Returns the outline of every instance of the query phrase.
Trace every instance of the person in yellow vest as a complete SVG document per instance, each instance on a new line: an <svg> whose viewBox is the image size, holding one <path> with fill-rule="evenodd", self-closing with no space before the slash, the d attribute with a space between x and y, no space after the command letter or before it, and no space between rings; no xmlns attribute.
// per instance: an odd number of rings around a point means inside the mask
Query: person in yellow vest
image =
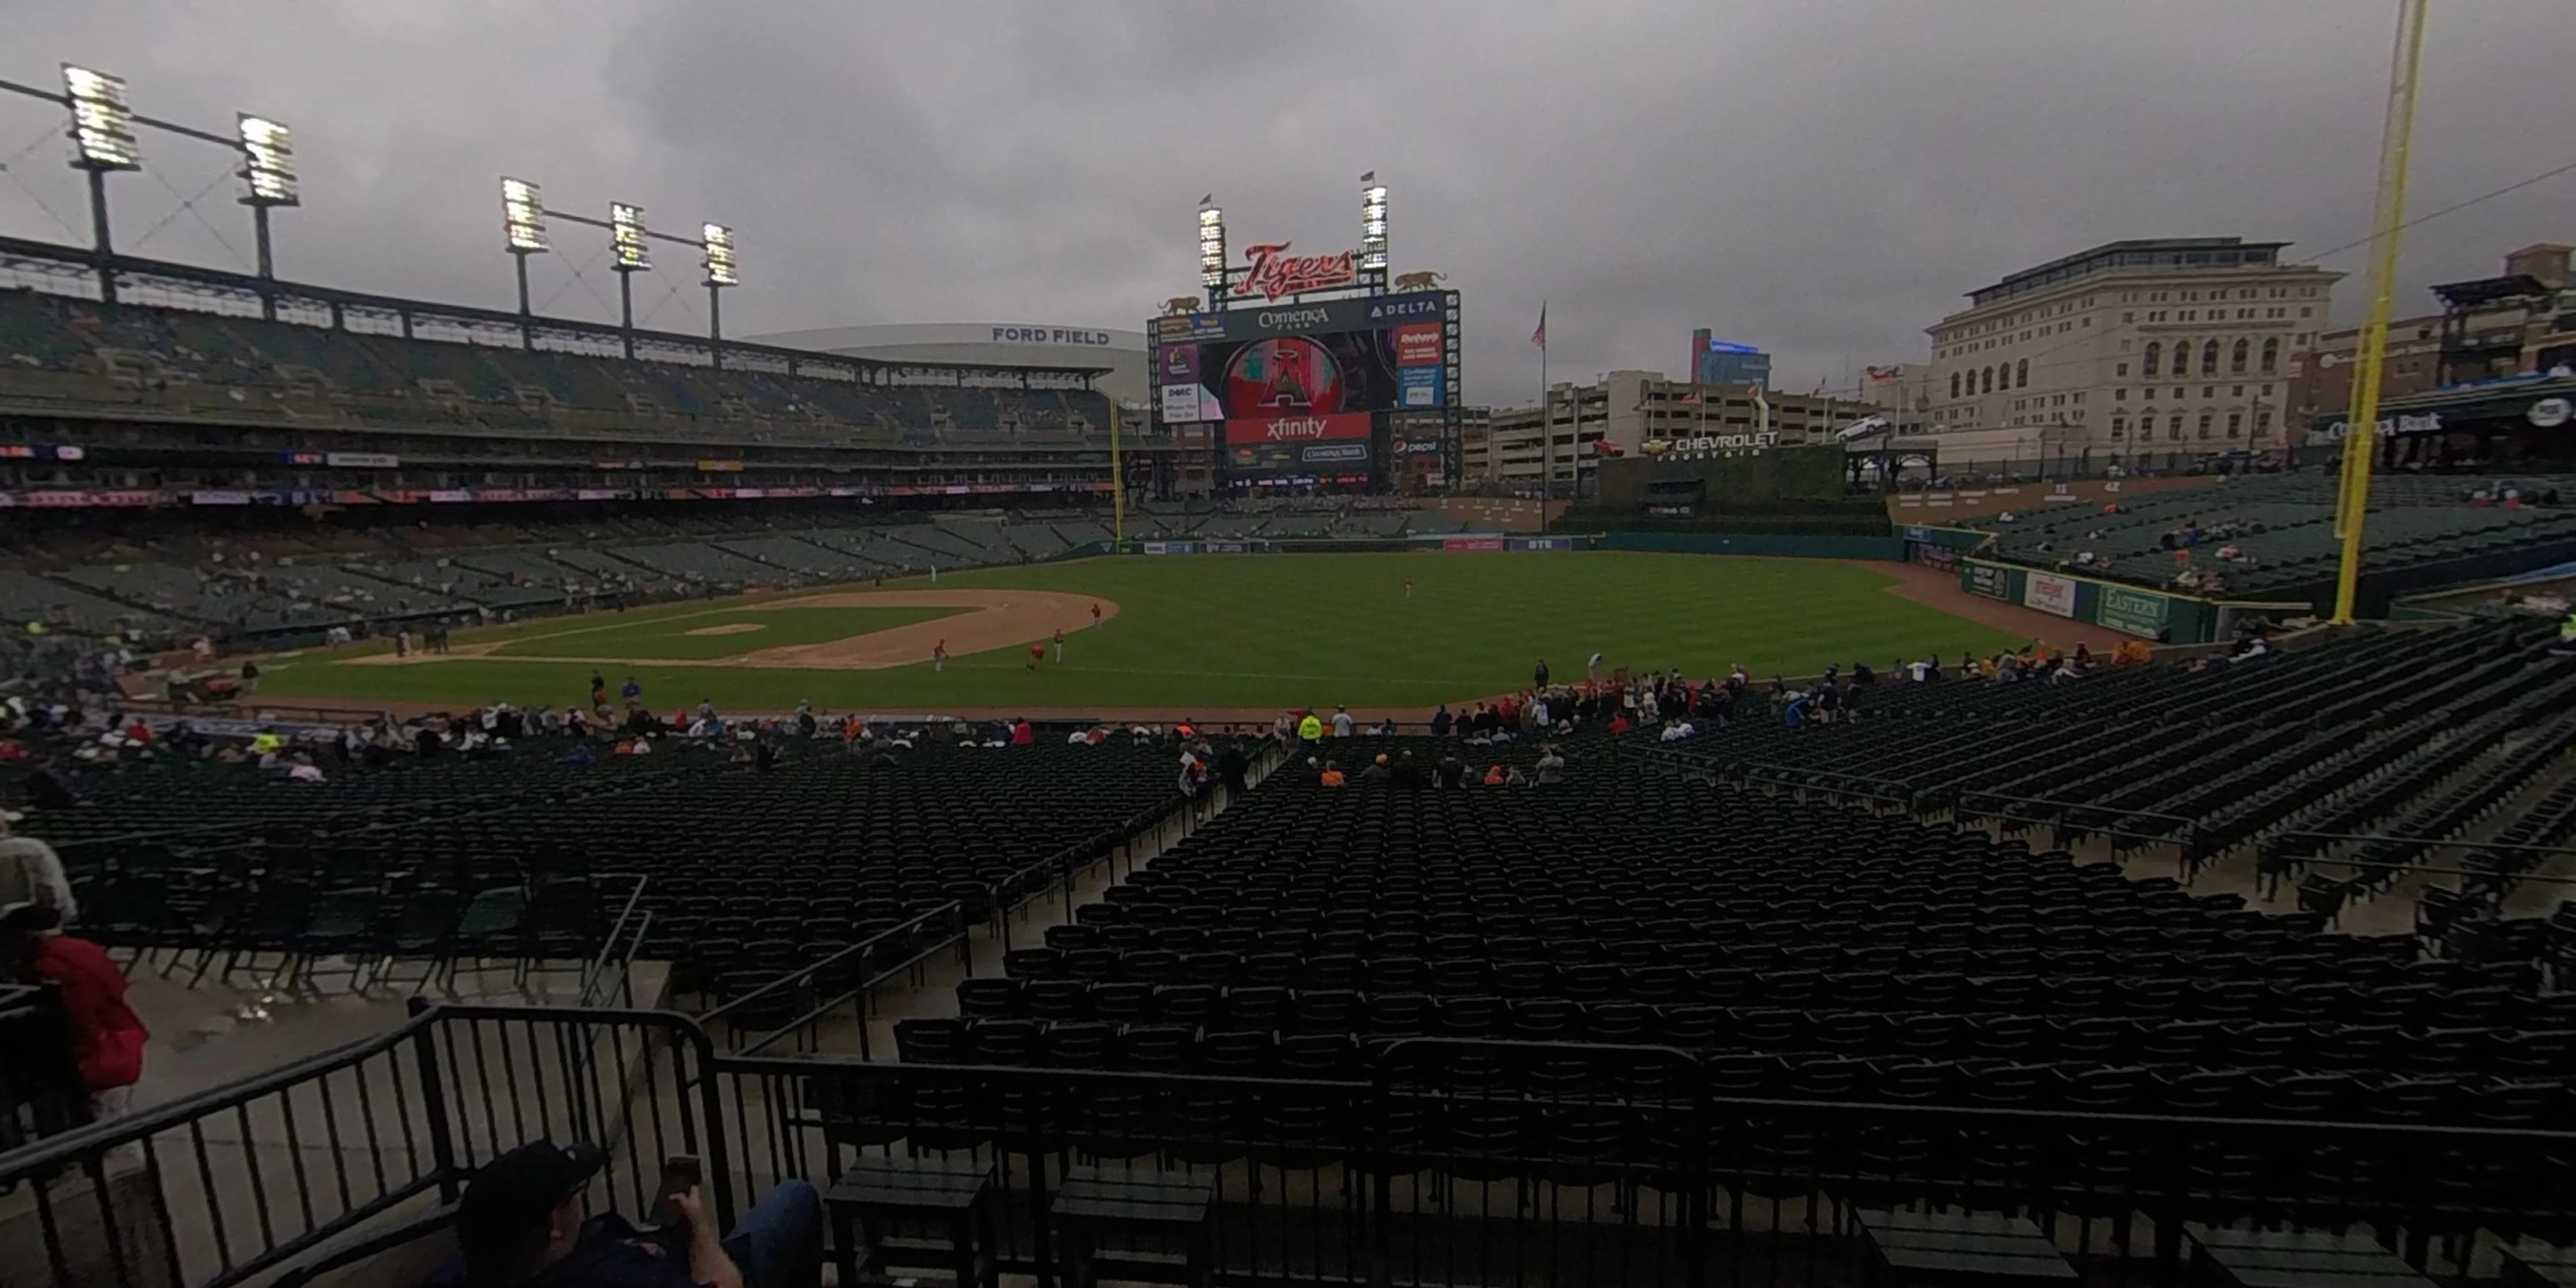
<svg viewBox="0 0 2576 1288"><path fill-rule="evenodd" d="M285 739L272 728L268 728L255 735L251 742L251 749L263 767L269 765L285 746Z"/></svg>
<svg viewBox="0 0 2576 1288"><path fill-rule="evenodd" d="M1323 735L1323 723L1312 710L1308 710L1298 722L1298 735L1301 741L1310 745L1318 743Z"/></svg>

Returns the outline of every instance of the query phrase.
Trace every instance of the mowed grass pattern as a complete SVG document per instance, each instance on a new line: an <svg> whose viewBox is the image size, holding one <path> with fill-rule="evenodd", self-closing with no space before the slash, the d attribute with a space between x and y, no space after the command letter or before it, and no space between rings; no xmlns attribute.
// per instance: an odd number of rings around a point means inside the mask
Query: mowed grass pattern
<svg viewBox="0 0 2576 1288"><path fill-rule="evenodd" d="M1065 661L1028 671L1025 644L952 659L944 674L927 664L873 671L604 667L613 688L632 673L658 708L710 699L731 710L783 710L804 699L836 709L911 711L981 708L1279 708L1305 704L1428 709L1525 685L1542 656L1559 679L1579 679L1596 649L1614 666L1711 676L1740 661L1758 675L1812 673L1825 665L1989 651L2019 641L2001 632L1886 592L1893 579L1863 565L1833 561L1600 552L1467 554L1422 553L1289 556L1135 556L942 575L939 587L1049 589L1112 600L1122 609L1102 630L1073 633ZM507 657L403 667L335 666L327 653L313 652L268 667L263 697L553 705L584 700L592 665ZM619 631L683 629L731 618L706 615L730 606L693 603L625 613ZM458 634L458 642L527 638L609 621L594 615ZM778 641L772 632L704 638L727 656ZM925 577L887 582L886 589L927 589ZM581 656L617 656L586 641Z"/></svg>
<svg viewBox="0 0 2576 1288"><path fill-rule="evenodd" d="M699 660L734 657L761 649L827 642L970 611L966 609L927 607L851 608L749 608L736 601L720 606L702 606L701 612L639 619L634 615L559 619L552 627L501 643L495 655L516 658L609 658ZM698 635L691 632L744 624L757 629Z"/></svg>

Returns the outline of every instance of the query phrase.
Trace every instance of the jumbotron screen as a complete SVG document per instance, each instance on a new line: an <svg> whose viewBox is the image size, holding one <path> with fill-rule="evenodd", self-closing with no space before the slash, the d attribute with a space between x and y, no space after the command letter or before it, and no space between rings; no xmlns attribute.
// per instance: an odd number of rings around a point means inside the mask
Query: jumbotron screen
<svg viewBox="0 0 2576 1288"><path fill-rule="evenodd" d="M1278 336L1167 347L1162 351L1164 419L1173 422L1227 420L1384 411L1444 404L1441 327L1434 324L1361 331Z"/></svg>

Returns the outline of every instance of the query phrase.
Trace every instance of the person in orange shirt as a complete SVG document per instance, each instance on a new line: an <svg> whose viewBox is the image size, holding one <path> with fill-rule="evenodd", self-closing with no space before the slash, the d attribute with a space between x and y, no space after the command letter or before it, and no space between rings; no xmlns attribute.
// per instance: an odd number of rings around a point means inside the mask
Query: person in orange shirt
<svg viewBox="0 0 2576 1288"><path fill-rule="evenodd" d="M1489 769L1483 780L1484 784L1490 786L1500 786L1505 785L1507 780L1503 767L1500 763L1495 763Z"/></svg>
<svg viewBox="0 0 2576 1288"><path fill-rule="evenodd" d="M1335 761L1327 761L1324 765L1319 779L1321 786L1336 788L1346 785L1347 777Z"/></svg>

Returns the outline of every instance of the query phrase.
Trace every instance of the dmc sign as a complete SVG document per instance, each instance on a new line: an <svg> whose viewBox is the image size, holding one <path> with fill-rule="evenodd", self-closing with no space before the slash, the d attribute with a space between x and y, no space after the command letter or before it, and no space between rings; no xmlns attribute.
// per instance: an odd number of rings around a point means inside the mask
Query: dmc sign
<svg viewBox="0 0 2576 1288"><path fill-rule="evenodd" d="M991 342L1013 344L1050 344L1093 347L1109 347L1113 342L1108 331L1030 326L995 326L991 328Z"/></svg>

